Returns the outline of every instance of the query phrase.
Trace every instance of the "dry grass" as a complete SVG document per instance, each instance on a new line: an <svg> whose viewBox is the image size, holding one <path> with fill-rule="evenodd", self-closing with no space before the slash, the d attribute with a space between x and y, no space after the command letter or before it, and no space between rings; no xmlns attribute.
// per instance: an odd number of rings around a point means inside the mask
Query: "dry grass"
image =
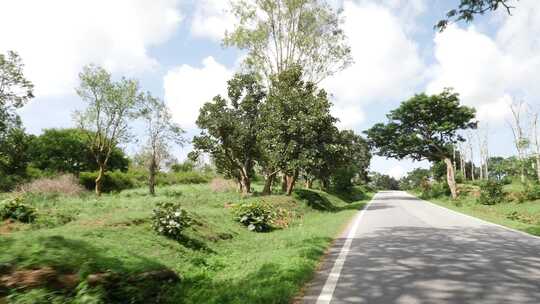
<svg viewBox="0 0 540 304"><path fill-rule="evenodd" d="M214 192L222 193L227 192L231 192L236 191L237 187L236 183L234 181L225 179L224 178L216 177L210 182L210 189Z"/></svg>
<svg viewBox="0 0 540 304"><path fill-rule="evenodd" d="M43 178L37 179L29 183L19 186L17 192L24 194L26 193L39 194L60 194L70 196L74 196L79 195L85 191L85 190L79 183L76 177L70 174L65 174L57 177L51 178Z"/></svg>

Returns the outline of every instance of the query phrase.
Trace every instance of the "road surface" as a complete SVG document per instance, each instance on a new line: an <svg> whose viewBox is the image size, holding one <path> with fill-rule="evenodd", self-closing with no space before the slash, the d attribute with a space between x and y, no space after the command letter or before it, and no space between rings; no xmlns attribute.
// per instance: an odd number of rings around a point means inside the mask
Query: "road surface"
<svg viewBox="0 0 540 304"><path fill-rule="evenodd" d="M461 304L465 303L540 304L540 238L527 235L469 217L415 198L405 192L388 191L378 193L364 211L360 212L344 235L336 241L315 279L307 286L302 303L317 304L330 303L409 304L442 303Z"/></svg>

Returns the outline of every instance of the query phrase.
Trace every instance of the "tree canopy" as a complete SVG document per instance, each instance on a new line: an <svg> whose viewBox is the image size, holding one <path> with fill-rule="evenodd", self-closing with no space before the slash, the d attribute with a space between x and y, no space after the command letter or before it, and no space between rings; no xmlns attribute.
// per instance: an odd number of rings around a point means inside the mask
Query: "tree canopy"
<svg viewBox="0 0 540 304"><path fill-rule="evenodd" d="M460 0L460 3L458 7L447 12L445 18L439 21L435 26L439 31L444 31L451 22L460 22L458 21L472 22L477 15L482 15L490 11L495 11L502 8L509 14L511 14L511 11L514 7L510 4L520 0Z"/></svg>
<svg viewBox="0 0 540 304"><path fill-rule="evenodd" d="M459 95L446 88L442 93L434 95L418 94L403 103L396 109L387 114L388 122L375 124L372 128L366 131L370 144L378 155L400 159L408 157L414 160L425 160L434 161L444 160L448 168L448 182L454 196L457 195L452 164L450 159L452 155L452 145L465 140L457 131L467 129L476 128L475 109L461 105L459 101Z"/></svg>
<svg viewBox="0 0 540 304"><path fill-rule="evenodd" d="M258 0L252 1L232 0L232 11L239 21L235 29L224 37L224 45L237 47L248 52L245 62L246 66L252 70L260 73L268 80L274 75L279 74L296 65L303 67L305 79L316 83L348 66L353 61L350 52L350 48L347 44L345 35L340 28L341 18L324 0Z"/></svg>

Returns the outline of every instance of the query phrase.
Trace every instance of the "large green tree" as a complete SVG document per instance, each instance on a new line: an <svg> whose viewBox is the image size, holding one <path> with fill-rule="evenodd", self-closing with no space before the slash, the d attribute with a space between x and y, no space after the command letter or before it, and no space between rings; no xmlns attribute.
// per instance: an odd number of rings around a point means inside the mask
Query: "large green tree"
<svg viewBox="0 0 540 304"><path fill-rule="evenodd" d="M369 141L378 155L400 159L409 158L415 160L444 161L447 168L447 180L453 198L457 198L457 191L454 168L451 160L452 152L451 146L465 140L457 131L476 127L475 116L475 109L460 105L458 94L446 89L442 93L434 95L419 94L402 103L398 108L387 114L388 122L375 124L372 128L366 131Z"/></svg>
<svg viewBox="0 0 540 304"><path fill-rule="evenodd" d="M118 145L129 141L129 122L138 115L138 108L140 104L140 98L138 83L134 80L122 78L118 81L112 81L110 73L98 66L90 65L84 67L83 71L79 74L80 82L77 93L87 105L86 109L75 113L75 119L81 129L87 131L89 148L95 159L98 169L98 174L95 183L95 191L97 195L101 195L102 183L112 152Z"/></svg>
<svg viewBox="0 0 540 304"><path fill-rule="evenodd" d="M331 104L324 90L319 90L314 83L302 81L302 69L298 67L293 67L273 77L268 97L263 109L261 122L258 137L263 148L263 158L267 161L266 165L281 172L286 178L286 194L291 194L301 169L317 163L321 157L319 150L333 139L327 134L336 134L334 125L337 120L330 113Z"/></svg>
<svg viewBox="0 0 540 304"><path fill-rule="evenodd" d="M171 143L182 146L185 142L183 136L184 130L177 124L173 122L171 113L164 102L161 99L153 97L150 93L145 93L142 98L143 103L141 116L145 124L147 142L144 148L146 153L140 154L146 157L146 163L149 174L148 186L150 195L155 195L156 176L165 160L170 156L169 152Z"/></svg>
<svg viewBox="0 0 540 304"><path fill-rule="evenodd" d="M341 19L339 13L335 11L323 0L232 0L232 11L239 21L233 31L226 34L223 43L227 46L233 46L248 52L245 61L246 66L261 74L268 80L274 75L279 74L292 67L298 65L303 67L305 79L316 83L348 66L352 61L349 47L346 42L346 37L340 27Z"/></svg>
<svg viewBox="0 0 540 304"><path fill-rule="evenodd" d="M42 170L53 172L60 172L78 174L83 171L97 171L98 167L92 152L89 148L88 138L90 137L87 131L75 128L68 128L64 129L45 129L42 134L38 136L33 140L30 148L30 152L32 156L32 166ZM111 170L119 170L124 171L128 169L129 164L129 160L127 156L120 148L116 147L111 151L107 167Z"/></svg>
<svg viewBox="0 0 540 304"><path fill-rule="evenodd" d="M213 101L205 104L200 110L197 124L202 130L201 134L193 138L193 144L195 149L211 155L219 172L237 180L243 193L251 193L251 180L254 173L254 166L260 154L260 147L257 137L260 125L261 108L265 99L266 93L254 74L236 74L228 83L228 100L220 96L216 96Z"/></svg>
<svg viewBox="0 0 540 304"><path fill-rule="evenodd" d="M435 27L440 31L444 31L451 22L460 22L458 21L472 22L476 16L485 14L486 12L495 11L499 9L504 9L510 15L513 8L512 4L520 0L459 0L459 4L458 7L447 12L445 18L438 22Z"/></svg>

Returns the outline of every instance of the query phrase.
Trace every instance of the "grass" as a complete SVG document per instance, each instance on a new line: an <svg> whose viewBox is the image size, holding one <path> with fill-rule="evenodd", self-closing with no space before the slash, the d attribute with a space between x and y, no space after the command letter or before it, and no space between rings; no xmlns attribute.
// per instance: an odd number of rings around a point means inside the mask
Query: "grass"
<svg viewBox="0 0 540 304"><path fill-rule="evenodd" d="M72 198L60 197L34 197L30 202L39 209L40 221L35 224L16 225L12 233L0 235L0 265L14 265L18 269L35 269L50 266L60 273L74 273L83 278L92 273L111 272L127 277L151 270L171 269L182 277L180 283L145 282L141 284L115 284L113 288L89 288L83 283L75 290L60 290L48 287L26 290L0 290L0 304L3 291L13 303L63 303L95 298L110 303L288 303L311 277L321 257L335 236L369 197L361 192L343 196L312 190L298 190L292 197L276 196L242 198L236 193L212 193L207 185L182 185L159 188L157 197L148 196L145 189L131 190L98 198L90 196ZM261 199L288 210L296 216L288 228L275 230L269 233L253 233L234 221L230 211L225 204ZM196 224L185 232L185 241L177 242L155 234L151 227L150 217L153 206L162 201L177 201L196 218Z"/></svg>
<svg viewBox="0 0 540 304"><path fill-rule="evenodd" d="M428 200L432 202L447 208L485 220L491 222L522 231L533 235L540 236L540 200L532 201L526 201L522 203L507 201L494 205L483 205L478 203L476 198L469 196L464 196L455 201L452 200L448 197L433 198ZM520 191L524 188L520 185L512 184L504 187L506 192Z"/></svg>

